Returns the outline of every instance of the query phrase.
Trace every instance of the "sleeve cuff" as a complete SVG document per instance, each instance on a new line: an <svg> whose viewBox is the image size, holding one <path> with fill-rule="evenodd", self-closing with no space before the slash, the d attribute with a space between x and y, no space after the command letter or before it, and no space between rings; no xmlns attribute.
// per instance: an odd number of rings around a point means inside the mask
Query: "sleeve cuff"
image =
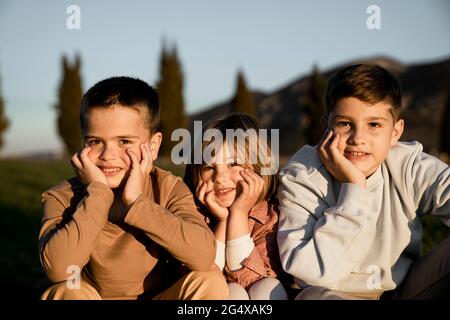
<svg viewBox="0 0 450 320"><path fill-rule="evenodd" d="M240 237L226 242L226 257L228 268L232 271L238 270L243 267L242 263L244 259L248 258L251 253L255 247L254 243L249 234Z"/></svg>
<svg viewBox="0 0 450 320"><path fill-rule="evenodd" d="M90 208L89 215L92 220L102 229L107 222L109 210L114 200L114 194L109 186L99 182L92 182L87 185L86 189L87 193L87 197L84 199L86 207Z"/></svg>
<svg viewBox="0 0 450 320"><path fill-rule="evenodd" d="M224 242L217 240L216 241L216 257L215 261L216 265L221 269L222 271L225 265L225 252L226 246Z"/></svg>

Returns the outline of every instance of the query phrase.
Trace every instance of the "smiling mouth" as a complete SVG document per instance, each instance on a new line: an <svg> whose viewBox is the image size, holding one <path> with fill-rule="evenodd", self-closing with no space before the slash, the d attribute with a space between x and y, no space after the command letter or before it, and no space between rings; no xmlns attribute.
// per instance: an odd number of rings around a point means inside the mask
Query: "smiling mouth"
<svg viewBox="0 0 450 320"><path fill-rule="evenodd" d="M345 151L344 154L345 157L350 160L360 160L366 158L369 154L364 152L350 151Z"/></svg>
<svg viewBox="0 0 450 320"><path fill-rule="evenodd" d="M347 151L345 151L345 155L346 154L353 156L364 156L368 154L364 152L363 152Z"/></svg>
<svg viewBox="0 0 450 320"><path fill-rule="evenodd" d="M223 189L219 189L215 190L215 192L216 196L221 197L227 196L228 194L234 190L236 189L234 188L221 188Z"/></svg>
<svg viewBox="0 0 450 320"><path fill-rule="evenodd" d="M100 167L100 168L105 175L106 176L113 176L120 172L122 169L123 168L115 167Z"/></svg>

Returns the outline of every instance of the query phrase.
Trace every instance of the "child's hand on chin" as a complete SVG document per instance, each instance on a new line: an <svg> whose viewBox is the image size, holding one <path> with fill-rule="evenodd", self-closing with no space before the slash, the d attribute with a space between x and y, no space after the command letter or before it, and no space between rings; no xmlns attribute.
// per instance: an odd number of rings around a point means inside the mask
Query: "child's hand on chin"
<svg viewBox="0 0 450 320"><path fill-rule="evenodd" d="M88 184L92 182L99 182L104 184L108 186L108 183L106 177L102 171L89 159L88 155L91 149L89 146L84 148L79 152L76 153L72 156L71 163L75 172L80 180L84 184Z"/></svg>
<svg viewBox="0 0 450 320"><path fill-rule="evenodd" d="M243 178L243 180L239 180L238 182L241 188L241 191L239 195L237 195L234 201L230 207L230 214L239 214L248 215L248 214L252 208L257 202L262 192L264 186L264 182L262 178L256 173L249 169L245 169L239 172Z"/></svg>
<svg viewBox="0 0 450 320"><path fill-rule="evenodd" d="M318 146L319 155L327 170L339 181L343 183L352 183L357 184L366 189L366 178L363 172L356 167L353 163L344 156L344 151L338 149L340 137L339 133L333 134L333 130L328 130L325 134Z"/></svg>
<svg viewBox="0 0 450 320"><path fill-rule="evenodd" d="M140 150L143 158L140 163L137 156L131 149L126 149L128 157L131 161L131 166L130 170L122 195L122 199L124 203L127 207L130 207L144 191L144 187L145 179L148 179L148 176L152 168L153 162L149 145L147 144L140 144Z"/></svg>
<svg viewBox="0 0 450 320"><path fill-rule="evenodd" d="M226 221L228 217L229 213L228 208L220 206L216 198L213 189L206 194L207 185L205 182L201 182L197 187L196 191L196 195L200 202L207 207L207 208L215 218L219 221Z"/></svg>

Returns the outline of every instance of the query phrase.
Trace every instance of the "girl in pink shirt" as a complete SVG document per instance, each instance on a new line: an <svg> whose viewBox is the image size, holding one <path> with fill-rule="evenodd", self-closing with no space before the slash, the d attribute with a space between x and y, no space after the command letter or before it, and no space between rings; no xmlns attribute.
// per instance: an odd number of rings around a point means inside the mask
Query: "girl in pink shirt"
<svg viewBox="0 0 450 320"><path fill-rule="evenodd" d="M265 134L261 134L260 125L251 117L245 114L232 114L212 122L203 129L203 139L201 143L202 163L186 165L185 181L193 193L209 225L215 234L217 247L216 265L221 269L228 280L231 300L253 299L257 300L274 299L287 299L287 294L281 282L286 280L287 275L282 271L278 250L276 237L278 218L277 204L274 199L276 188L276 176L277 168L272 168L278 163L272 153L269 142Z"/></svg>

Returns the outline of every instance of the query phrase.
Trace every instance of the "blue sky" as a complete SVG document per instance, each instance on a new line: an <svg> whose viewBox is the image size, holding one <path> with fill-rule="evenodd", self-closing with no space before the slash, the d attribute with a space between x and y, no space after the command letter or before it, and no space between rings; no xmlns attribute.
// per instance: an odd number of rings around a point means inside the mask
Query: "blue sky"
<svg viewBox="0 0 450 320"><path fill-rule="evenodd" d="M450 0L406 0L282 1L269 0L187 1L164 0L158 1L49 1L0 0L0 63L1 91L6 103L6 113L12 124L4 137L5 145L0 154L4 156L25 154L30 152L60 150L61 144L56 130L54 105L61 74L61 55L66 54L72 58L77 51L82 57L83 86L85 90L99 80L114 75L133 75L153 84L157 81L162 37L176 43L184 72L186 109L190 113L229 98L233 92L236 71L243 68L249 86L254 89L271 91L310 71L313 64L326 69L355 58L387 55L406 63L433 61L450 57ZM381 30L370 30L366 27L367 7L374 4L381 8ZM69 15L65 12L69 5L78 5L81 11L81 30L70 30L65 26Z"/></svg>

